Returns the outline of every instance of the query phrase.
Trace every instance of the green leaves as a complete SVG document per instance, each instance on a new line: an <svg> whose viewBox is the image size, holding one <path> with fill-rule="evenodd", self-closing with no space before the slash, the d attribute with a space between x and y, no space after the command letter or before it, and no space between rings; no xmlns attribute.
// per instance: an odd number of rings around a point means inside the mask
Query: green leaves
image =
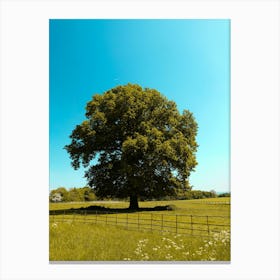
<svg viewBox="0 0 280 280"><path fill-rule="evenodd" d="M98 196L126 197L131 195L155 197L161 195L174 193L178 188L186 189L188 176L197 164L195 154L198 146L196 142L197 124L191 112L184 110L182 115L178 112L175 102L170 101L154 89L142 88L138 85L129 84L124 86L119 86L108 91L103 94L95 94L86 107L86 121L76 126L71 135L71 144L65 146L72 160L72 165L76 169L82 165L89 168L85 175Z"/></svg>
<svg viewBox="0 0 280 280"><path fill-rule="evenodd" d="M122 146L122 152L125 154L130 154L130 155L139 151L143 153L146 151L147 151L148 145L148 138L138 133L136 133L135 138L133 138L129 136L127 138L123 143Z"/></svg>

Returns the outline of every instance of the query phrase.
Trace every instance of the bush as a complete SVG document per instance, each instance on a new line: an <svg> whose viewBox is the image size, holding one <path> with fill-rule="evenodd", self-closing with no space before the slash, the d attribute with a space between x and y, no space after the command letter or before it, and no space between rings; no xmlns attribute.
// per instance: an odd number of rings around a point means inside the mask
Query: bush
<svg viewBox="0 0 280 280"><path fill-rule="evenodd" d="M221 193L223 194L219 194L218 197L229 197L232 195L229 193Z"/></svg>

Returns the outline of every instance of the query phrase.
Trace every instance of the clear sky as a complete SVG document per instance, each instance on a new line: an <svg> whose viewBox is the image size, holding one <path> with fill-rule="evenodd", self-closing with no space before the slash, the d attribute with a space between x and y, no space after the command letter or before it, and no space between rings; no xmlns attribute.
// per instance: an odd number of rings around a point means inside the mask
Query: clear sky
<svg viewBox="0 0 280 280"><path fill-rule="evenodd" d="M156 89L168 98L176 102L180 111L187 109L193 112L199 126L197 141L199 145L197 156L198 165L190 178L193 189L208 190L214 189L218 192L226 192L230 190L230 45L230 20L107 20L50 20L50 75L50 190L62 186L68 188L86 186L83 169L76 171L72 168L70 159L63 147L71 142L69 136L76 125L84 120L85 106L95 93L101 93L115 86L130 83L136 83L142 86Z"/></svg>

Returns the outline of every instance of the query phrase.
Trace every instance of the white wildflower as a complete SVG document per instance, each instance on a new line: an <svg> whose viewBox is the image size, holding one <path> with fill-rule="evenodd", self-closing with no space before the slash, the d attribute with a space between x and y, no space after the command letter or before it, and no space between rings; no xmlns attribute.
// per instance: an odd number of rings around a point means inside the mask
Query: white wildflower
<svg viewBox="0 0 280 280"><path fill-rule="evenodd" d="M168 254L164 257L169 260L173 258L173 256L169 254Z"/></svg>

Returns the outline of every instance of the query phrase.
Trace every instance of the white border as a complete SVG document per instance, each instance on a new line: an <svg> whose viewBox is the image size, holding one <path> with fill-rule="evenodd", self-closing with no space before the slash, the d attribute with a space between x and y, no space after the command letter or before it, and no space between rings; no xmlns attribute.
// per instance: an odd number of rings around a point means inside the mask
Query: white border
<svg viewBox="0 0 280 280"><path fill-rule="evenodd" d="M25 1L2 0L0 8L1 28L1 191L1 256L0 279L144 279L279 279L279 180L279 25L279 1L260 1L136 1ZM232 65L231 118L231 145L232 237L232 261L230 265L189 265L134 265L96 265L51 265L48 261L48 92L48 18L231 18Z"/></svg>

